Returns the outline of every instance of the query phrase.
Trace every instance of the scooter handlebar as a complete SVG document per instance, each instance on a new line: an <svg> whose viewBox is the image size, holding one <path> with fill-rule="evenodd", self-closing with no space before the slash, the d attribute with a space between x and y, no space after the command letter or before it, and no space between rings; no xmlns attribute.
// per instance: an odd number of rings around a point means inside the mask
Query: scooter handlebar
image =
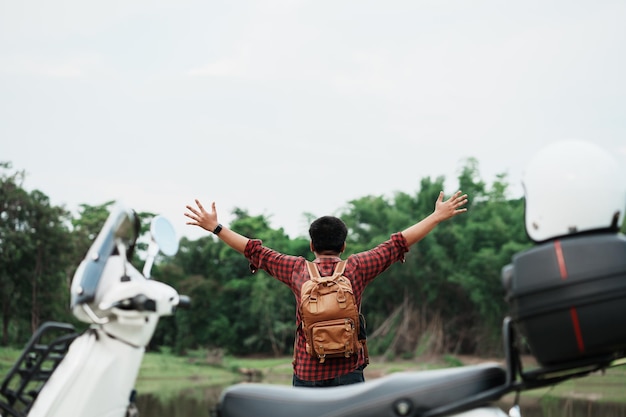
<svg viewBox="0 0 626 417"><path fill-rule="evenodd" d="M179 295L179 300L178 307L181 308L190 308L191 306L191 300L189 296L185 295Z"/></svg>

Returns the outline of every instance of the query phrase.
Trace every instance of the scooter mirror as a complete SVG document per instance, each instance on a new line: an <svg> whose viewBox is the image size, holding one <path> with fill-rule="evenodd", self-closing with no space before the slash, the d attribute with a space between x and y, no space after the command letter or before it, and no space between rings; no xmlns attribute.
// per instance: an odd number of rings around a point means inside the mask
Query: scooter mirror
<svg viewBox="0 0 626 417"><path fill-rule="evenodd" d="M154 217L151 223L150 231L153 239L157 244L161 252L168 256L174 256L178 250L179 242L174 228L170 221L166 218L160 215Z"/></svg>

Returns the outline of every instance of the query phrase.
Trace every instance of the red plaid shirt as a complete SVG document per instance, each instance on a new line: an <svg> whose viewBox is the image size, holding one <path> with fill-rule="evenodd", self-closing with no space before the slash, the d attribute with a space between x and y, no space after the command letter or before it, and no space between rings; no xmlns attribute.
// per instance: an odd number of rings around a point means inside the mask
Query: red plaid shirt
<svg viewBox="0 0 626 417"><path fill-rule="evenodd" d="M351 281L357 305L361 305L362 294L366 286L376 277L397 261L404 261L404 255L408 250L407 242L401 233L394 233L390 239L371 250L348 256L344 275ZM250 263L250 268L253 273L260 269L289 286L295 297L297 307L300 303L300 290L303 283L309 279L305 258L283 254L262 245L261 241L257 239L251 239L246 246L244 254ZM317 359L306 353L304 333L301 328L301 319L299 310L296 306L296 320L297 330L295 351L293 368L295 375L302 380L313 381L331 379L351 372L365 363L363 352L349 358L332 358L321 364ZM315 261L322 276L332 275L336 263L340 261L340 257L315 259Z"/></svg>

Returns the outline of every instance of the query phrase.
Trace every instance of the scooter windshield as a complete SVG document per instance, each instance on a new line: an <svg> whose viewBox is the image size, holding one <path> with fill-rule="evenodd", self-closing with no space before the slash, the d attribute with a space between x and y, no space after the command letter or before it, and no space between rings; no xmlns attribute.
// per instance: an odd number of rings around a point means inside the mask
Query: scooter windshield
<svg viewBox="0 0 626 417"><path fill-rule="evenodd" d="M71 288L71 309L77 305L94 301L100 279L108 258L116 254L126 257L130 249L134 248L139 232L139 220L135 212L118 202L111 211L104 225L88 251L84 259L79 266L74 275Z"/></svg>

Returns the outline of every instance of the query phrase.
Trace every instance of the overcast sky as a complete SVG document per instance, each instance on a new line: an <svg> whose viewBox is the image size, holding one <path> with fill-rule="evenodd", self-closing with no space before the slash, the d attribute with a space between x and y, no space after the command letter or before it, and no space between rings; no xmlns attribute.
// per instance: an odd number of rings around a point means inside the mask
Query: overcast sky
<svg viewBox="0 0 626 417"><path fill-rule="evenodd" d="M466 158L477 158L482 178L490 183L498 173L508 173L513 197L521 196L520 180L526 163L544 144L563 139L582 139L600 144L626 166L626 1L528 0L391 0L275 1L147 0L91 1L77 0L0 1L0 159L27 173L25 189L41 189L54 203L74 210L82 203L96 205L119 199L137 210L167 214L181 234L194 238L205 234L185 224L184 206L197 197L207 204L215 199L222 221L227 225L234 207L269 216L274 227L283 227L291 237L306 234L305 212L318 216L337 213L349 200L366 196L418 191L421 178L446 176L446 194L456 191L458 171Z"/></svg>

